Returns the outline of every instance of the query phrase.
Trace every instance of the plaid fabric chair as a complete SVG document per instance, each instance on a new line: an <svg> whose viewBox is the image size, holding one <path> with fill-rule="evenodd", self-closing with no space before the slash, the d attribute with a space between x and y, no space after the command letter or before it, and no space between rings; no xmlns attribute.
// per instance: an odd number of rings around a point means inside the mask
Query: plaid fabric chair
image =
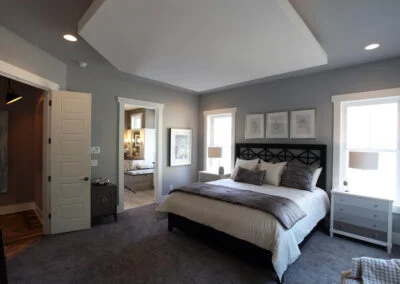
<svg viewBox="0 0 400 284"><path fill-rule="evenodd" d="M2 231L0 228L0 283L8 284L6 265L6 260L4 252L3 239L2 235Z"/></svg>
<svg viewBox="0 0 400 284"><path fill-rule="evenodd" d="M343 271L341 274L341 284L355 284L359 283L378 284L396 284L400 283L400 259L394 259L388 260L365 257L359 258L352 258L352 270Z"/></svg>

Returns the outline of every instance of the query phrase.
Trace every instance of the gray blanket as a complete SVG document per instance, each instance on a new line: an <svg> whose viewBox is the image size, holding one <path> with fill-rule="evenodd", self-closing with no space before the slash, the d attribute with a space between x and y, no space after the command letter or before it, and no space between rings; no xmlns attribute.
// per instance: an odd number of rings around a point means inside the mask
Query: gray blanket
<svg viewBox="0 0 400 284"><path fill-rule="evenodd" d="M306 216L305 212L294 202L287 198L250 191L237 189L223 186L204 183L195 183L193 184L174 189L169 193L178 192L182 192L201 196L247 207L259 210L273 215L286 229L290 229L296 222Z"/></svg>

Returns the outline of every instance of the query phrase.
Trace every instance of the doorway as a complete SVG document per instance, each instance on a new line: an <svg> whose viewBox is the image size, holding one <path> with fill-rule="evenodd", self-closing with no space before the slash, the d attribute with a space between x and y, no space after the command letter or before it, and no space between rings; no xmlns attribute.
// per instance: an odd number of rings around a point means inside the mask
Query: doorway
<svg viewBox="0 0 400 284"><path fill-rule="evenodd" d="M90 229L90 181L90 143L91 131L90 133L91 94L61 91L58 84L10 64L0 60L0 75L28 85L43 90L43 154L42 158L43 164L42 187L42 218L44 234L52 234L76 230ZM28 141L31 137L25 137Z"/></svg>
<svg viewBox="0 0 400 284"><path fill-rule="evenodd" d="M11 257L38 241L41 237L43 230L43 171L44 167L43 160L44 134L44 103L45 91L0 75L0 228L2 228L6 255Z"/></svg>
<svg viewBox="0 0 400 284"><path fill-rule="evenodd" d="M125 114L124 139L124 209L126 210L155 203L154 177L154 168L156 157L156 140L155 117L155 109L144 108L133 105L124 104Z"/></svg>
<svg viewBox="0 0 400 284"><path fill-rule="evenodd" d="M118 212L133 208L142 206L160 201L161 197L162 165L161 144L162 130L162 114L164 105L156 103L125 98L118 98L120 114L119 125L119 177L119 199Z"/></svg>

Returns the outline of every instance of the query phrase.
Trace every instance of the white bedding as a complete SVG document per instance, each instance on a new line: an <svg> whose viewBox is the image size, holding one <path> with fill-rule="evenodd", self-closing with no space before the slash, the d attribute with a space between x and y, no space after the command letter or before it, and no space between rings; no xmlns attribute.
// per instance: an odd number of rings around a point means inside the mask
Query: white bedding
<svg viewBox="0 0 400 284"><path fill-rule="evenodd" d="M172 193L165 201L160 204L156 210L158 216L162 218L168 215L164 213L172 213L213 228L217 230L246 241L272 252L272 263L279 278L281 279L289 264L293 263L300 255L300 251L298 246L303 240L312 230L320 220L324 218L329 210L329 200L326 192L318 188L312 192L290 188L267 185L258 186L254 185L236 182L231 179L224 179L209 183L245 190L249 190L288 198L296 202L307 215L296 223L293 227L287 230L279 223L276 218L269 214L258 210L195 195L179 192Z"/></svg>

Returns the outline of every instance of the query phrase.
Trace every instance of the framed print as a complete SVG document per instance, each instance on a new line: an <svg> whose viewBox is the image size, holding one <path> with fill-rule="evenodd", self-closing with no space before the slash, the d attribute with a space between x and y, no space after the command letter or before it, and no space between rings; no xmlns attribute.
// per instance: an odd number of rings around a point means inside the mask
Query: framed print
<svg viewBox="0 0 400 284"><path fill-rule="evenodd" d="M247 114L246 117L245 135L245 139L251 139L264 138L264 114Z"/></svg>
<svg viewBox="0 0 400 284"><path fill-rule="evenodd" d="M141 146L141 141L140 134L135 134L134 137L134 146L137 147Z"/></svg>
<svg viewBox="0 0 400 284"><path fill-rule="evenodd" d="M298 138L300 139L315 138L315 109L308 110L291 111L290 118L290 138L294 138L294 139Z"/></svg>
<svg viewBox="0 0 400 284"><path fill-rule="evenodd" d="M176 166L189 165L191 164L192 144L192 129L180 129L170 128L170 166Z"/></svg>
<svg viewBox="0 0 400 284"><path fill-rule="evenodd" d="M273 113L267 113L266 118L267 116L266 123L266 138L268 139L283 138L289 138L289 129L288 112L275 112Z"/></svg>

